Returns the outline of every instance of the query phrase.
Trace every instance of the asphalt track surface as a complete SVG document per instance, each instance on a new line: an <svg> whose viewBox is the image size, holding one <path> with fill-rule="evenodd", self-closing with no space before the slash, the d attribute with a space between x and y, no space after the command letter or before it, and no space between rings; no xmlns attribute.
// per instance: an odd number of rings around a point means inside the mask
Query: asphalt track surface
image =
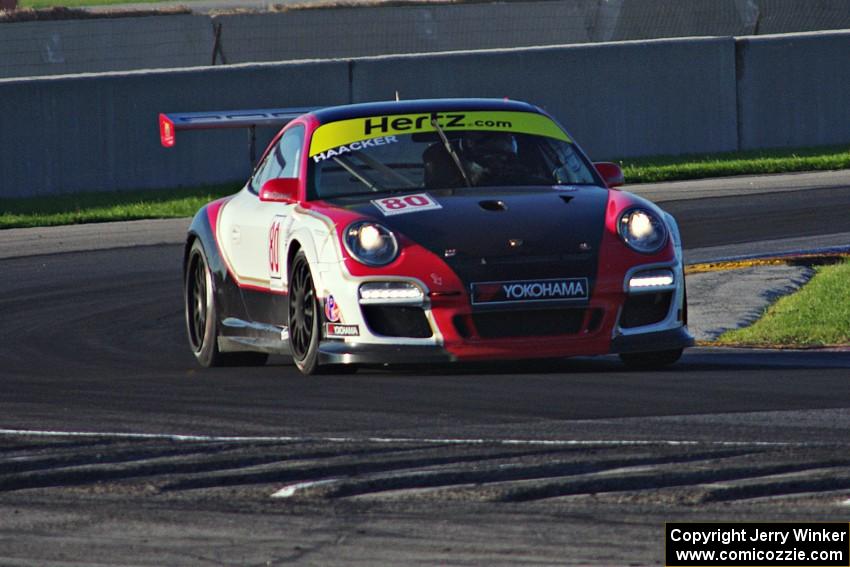
<svg viewBox="0 0 850 567"><path fill-rule="evenodd" d="M691 349L678 365L661 372L628 372L612 357L536 363L365 370L350 376L304 378L282 357L264 367L201 370L184 345L180 291L181 246L172 244L0 259L0 428L0 565L563 564L647 565L660 563L664 520L846 520L850 511L850 352L780 352ZM688 247L707 247L783 237L850 232L850 187L666 201L663 206L678 216Z"/></svg>

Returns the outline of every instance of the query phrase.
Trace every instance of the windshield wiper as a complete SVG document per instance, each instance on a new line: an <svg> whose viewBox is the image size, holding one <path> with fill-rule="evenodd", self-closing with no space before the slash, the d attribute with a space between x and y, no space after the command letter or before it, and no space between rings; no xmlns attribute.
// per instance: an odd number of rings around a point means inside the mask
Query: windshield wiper
<svg viewBox="0 0 850 567"><path fill-rule="evenodd" d="M356 169L343 158L337 157L331 158L356 179L367 186L372 192L379 192L383 190L383 188L370 180L365 176L356 171Z"/></svg>
<svg viewBox="0 0 850 567"><path fill-rule="evenodd" d="M384 176L391 177L411 188L416 188L417 186L414 182L387 165L378 161L362 152L355 152L355 156L361 161L374 170L384 173Z"/></svg>
<svg viewBox="0 0 850 567"><path fill-rule="evenodd" d="M462 176L467 187L471 187L472 185L464 168L459 158L450 143L442 128L437 122L436 115L432 115L431 119L431 123L439 135L446 150L457 167Z"/></svg>

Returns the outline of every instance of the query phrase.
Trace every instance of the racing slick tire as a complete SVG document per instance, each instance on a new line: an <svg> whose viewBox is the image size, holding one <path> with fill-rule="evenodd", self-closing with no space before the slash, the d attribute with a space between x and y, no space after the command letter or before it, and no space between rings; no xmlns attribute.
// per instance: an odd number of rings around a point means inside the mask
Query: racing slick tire
<svg viewBox="0 0 850 567"><path fill-rule="evenodd" d="M303 251L298 251L294 258L290 268L289 281L288 323L290 346L294 363L300 372L306 375L315 374L318 368L320 331L318 303L312 276L307 258Z"/></svg>
<svg viewBox="0 0 850 567"><path fill-rule="evenodd" d="M623 363L631 369L642 370L658 369L672 364L679 360L683 352L682 348L669 350L652 352L636 353L625 353L618 355Z"/></svg>
<svg viewBox="0 0 850 567"><path fill-rule="evenodd" d="M289 277L288 325L290 341L290 348L295 366L303 375L326 374L355 374L358 366L351 364L319 364L319 344L321 337L321 320L319 305L308 260L303 251L298 251L292 261Z"/></svg>
<svg viewBox="0 0 850 567"><path fill-rule="evenodd" d="M212 276L206 254L200 240L196 239L193 243L189 253L185 271L184 292L185 317L189 342L194 355L200 364L205 367L234 366L260 366L266 363L268 355L264 353L250 352L222 353L218 347L219 323Z"/></svg>

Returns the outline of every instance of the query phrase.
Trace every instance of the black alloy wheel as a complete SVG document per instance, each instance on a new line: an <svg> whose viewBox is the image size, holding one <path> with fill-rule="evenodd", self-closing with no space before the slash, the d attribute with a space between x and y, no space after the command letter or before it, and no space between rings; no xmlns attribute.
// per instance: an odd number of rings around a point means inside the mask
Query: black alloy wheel
<svg viewBox="0 0 850 567"><path fill-rule="evenodd" d="M222 353L218 347L218 315L212 276L203 246L199 240L195 240L190 251L185 271L184 294L186 328L191 349L200 364L205 367L228 366L256 366L265 364L268 354L259 352L242 352Z"/></svg>
<svg viewBox="0 0 850 567"><path fill-rule="evenodd" d="M289 299L288 314L290 346L294 361L299 370L305 374L312 374L317 370L318 363L319 322L318 305L313 280L308 261L303 251L299 251L294 258L290 272L289 283Z"/></svg>
<svg viewBox="0 0 850 567"><path fill-rule="evenodd" d="M207 292L208 286L205 262L201 254L193 254L189 266L186 285L187 303L187 322L190 344L194 352L198 352L202 349L205 337L207 333L206 328L208 307L207 302Z"/></svg>

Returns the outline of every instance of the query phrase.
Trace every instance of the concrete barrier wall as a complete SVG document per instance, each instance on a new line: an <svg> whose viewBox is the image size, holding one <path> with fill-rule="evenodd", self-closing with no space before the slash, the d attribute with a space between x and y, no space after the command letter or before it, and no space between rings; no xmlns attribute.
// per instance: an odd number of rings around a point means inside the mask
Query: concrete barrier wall
<svg viewBox="0 0 850 567"><path fill-rule="evenodd" d="M850 68L843 64L850 49L849 31L741 39L709 38L646 41L335 60L28 79L0 79L0 197L37 195L64 192L178 187L243 180L250 171L246 130L180 133L174 150L159 147L157 113L283 106L320 106L393 98L397 90L403 99L463 96L508 97L540 104L562 122L595 160L646 155L717 152L768 147L850 143ZM260 146L274 133L266 130Z"/></svg>
<svg viewBox="0 0 850 567"><path fill-rule="evenodd" d="M825 30L850 29L850 3L844 0L746 0L757 5L759 15L757 28L751 34L773 34Z"/></svg>
<svg viewBox="0 0 850 567"><path fill-rule="evenodd" d="M296 10L274 14L251 14L215 16L214 21L222 25L222 44L229 63L320 57L357 57L374 55L551 45L661 38L711 36L734 36L830 29L850 28L850 10L846 0L616 0L546 0L542 1L416 6Z"/></svg>
<svg viewBox="0 0 850 567"><path fill-rule="evenodd" d="M717 35L721 36L740 35L755 33L755 25L759 15L758 0L688 0L684 1L654 0L621 0L609 6L600 27L610 30L607 40L616 41L659 38Z"/></svg>
<svg viewBox="0 0 850 567"><path fill-rule="evenodd" d="M316 9L215 16L187 15L90 20L0 23L0 78L105 71L211 65L215 43L214 26L221 26L221 53L216 64L323 58L347 58L388 54L437 52L697 36L734 36L844 28L850 28L848 0L534 0L530 1L358 8Z"/></svg>
<svg viewBox="0 0 850 567"><path fill-rule="evenodd" d="M215 16L214 21L222 26L222 44L227 62L259 61L304 58L357 57L398 53L414 53L592 42L591 32L600 0L572 0L568 2L546 1L512 3L435 5L427 6L322 9L298 10L279 13Z"/></svg>
<svg viewBox="0 0 850 567"><path fill-rule="evenodd" d="M15 23L0 24L0 78L93 72L101 72L153 68L170 68L209 65L211 61L213 34L208 16L175 15L150 17Z"/></svg>
<svg viewBox="0 0 850 567"><path fill-rule="evenodd" d="M179 133L174 149L160 147L157 120L159 112L197 111L236 108L345 104L348 99L348 64L344 62L312 62L308 63L267 64L169 71L143 72L29 80L0 80L0 197L45 195L51 193L193 186L242 180L250 173L247 130L231 130ZM266 128L259 143L261 149L274 132Z"/></svg>
<svg viewBox="0 0 850 567"><path fill-rule="evenodd" d="M740 144L741 149L754 149L770 147L793 147L850 143L850 66L847 59L850 54L850 31L840 32L821 32L738 39L738 92Z"/></svg>
<svg viewBox="0 0 850 567"><path fill-rule="evenodd" d="M355 102L391 98L397 90L404 99L463 96L508 97L531 101L545 108L563 122L584 148L596 158L725 151L737 148L734 42L733 38L703 38L688 40L660 40L482 52L390 57L356 60L353 67L353 96Z"/></svg>

